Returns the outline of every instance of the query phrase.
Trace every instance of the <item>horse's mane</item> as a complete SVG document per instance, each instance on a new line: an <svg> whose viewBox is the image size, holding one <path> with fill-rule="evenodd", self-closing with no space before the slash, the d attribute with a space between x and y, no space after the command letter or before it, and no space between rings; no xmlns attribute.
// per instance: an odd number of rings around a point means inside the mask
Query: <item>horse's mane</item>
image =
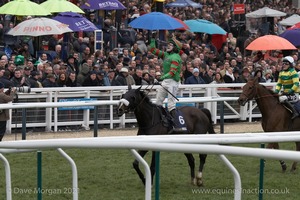
<svg viewBox="0 0 300 200"><path fill-rule="evenodd" d="M265 85L259 84L260 85L264 88L274 97L278 100L279 100L279 95L273 91L273 90L266 87Z"/></svg>
<svg viewBox="0 0 300 200"><path fill-rule="evenodd" d="M140 91L141 99L142 97L143 101L151 105L152 106L156 106L154 103L153 104L149 97L145 92L146 91Z"/></svg>

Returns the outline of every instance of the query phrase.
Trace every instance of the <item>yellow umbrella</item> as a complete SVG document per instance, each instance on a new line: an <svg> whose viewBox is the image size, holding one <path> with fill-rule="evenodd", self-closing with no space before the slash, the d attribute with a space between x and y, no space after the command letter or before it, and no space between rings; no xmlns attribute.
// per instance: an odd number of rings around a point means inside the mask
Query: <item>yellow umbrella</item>
<svg viewBox="0 0 300 200"><path fill-rule="evenodd" d="M31 1L27 0L14 0L5 4L1 7L0 8L0 14L5 14L21 16L42 16L51 15L51 13L45 9L40 5Z"/></svg>
<svg viewBox="0 0 300 200"><path fill-rule="evenodd" d="M47 9L48 11L52 13L69 12L69 11L71 12L80 13L84 13L84 11L74 4L73 3L66 0L48 0L40 4L43 8Z"/></svg>

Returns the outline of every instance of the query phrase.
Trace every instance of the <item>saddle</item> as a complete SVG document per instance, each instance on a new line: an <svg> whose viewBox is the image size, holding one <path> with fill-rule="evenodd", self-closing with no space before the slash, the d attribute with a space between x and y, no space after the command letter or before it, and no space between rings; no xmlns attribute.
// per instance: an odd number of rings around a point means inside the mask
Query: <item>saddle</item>
<svg viewBox="0 0 300 200"><path fill-rule="evenodd" d="M173 117L171 114L167 109L161 106L161 109L158 109L160 113L163 126L167 127L169 133L182 133L187 131L185 120L184 120L182 112L180 110L176 109L176 113Z"/></svg>

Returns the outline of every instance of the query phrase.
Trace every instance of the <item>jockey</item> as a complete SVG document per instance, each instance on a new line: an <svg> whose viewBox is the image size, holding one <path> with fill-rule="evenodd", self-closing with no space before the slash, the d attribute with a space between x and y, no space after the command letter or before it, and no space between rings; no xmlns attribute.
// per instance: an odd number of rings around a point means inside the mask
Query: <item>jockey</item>
<svg viewBox="0 0 300 200"><path fill-rule="evenodd" d="M293 57L289 56L287 56L283 58L282 67L282 71L280 72L275 90L275 93L279 93L282 88L283 90L282 94L279 98L279 101L285 105L292 113L292 119L293 119L299 116L299 114L291 103L295 103L300 100L299 99L299 76L295 69L294 68L294 61Z"/></svg>
<svg viewBox="0 0 300 200"><path fill-rule="evenodd" d="M169 41L166 51L161 51L155 48L155 41L156 40L152 39L150 45L150 52L155 55L163 59L163 74L158 81L162 81L161 86L157 91L157 97L156 105L162 105L166 96L168 99L168 110L173 118L174 120L176 116L176 100L170 93L177 95L178 88L180 81L180 76L182 61L181 57L179 54L182 47L182 44L173 36ZM174 127L173 131L175 132L186 131L178 127ZM168 94L167 90L170 92ZM176 124L173 125L176 126Z"/></svg>

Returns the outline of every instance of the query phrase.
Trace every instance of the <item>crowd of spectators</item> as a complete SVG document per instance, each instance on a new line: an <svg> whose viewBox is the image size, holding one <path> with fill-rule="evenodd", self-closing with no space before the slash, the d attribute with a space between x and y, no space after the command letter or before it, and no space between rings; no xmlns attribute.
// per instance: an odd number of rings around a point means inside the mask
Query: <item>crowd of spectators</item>
<svg viewBox="0 0 300 200"><path fill-rule="evenodd" d="M15 87L28 86L32 88L41 87L63 87L96 86L141 85L154 84L154 79L158 79L163 74L162 67L162 61L148 52L147 45L148 35L146 30L137 30L135 40L131 41L128 35L124 34L119 42L120 46L109 50L109 30L115 24L110 12L103 21L103 28L105 48L94 52L94 33L86 33L82 35L75 33L70 34L67 56L64 60L63 56L64 46L63 39L55 34L47 38L47 48L55 53L51 55L43 51L36 57L36 50L34 50L34 38L26 37L17 39L4 34L15 25L12 16L1 15L1 20L4 24L0 24L0 41L3 45L13 47L8 56L6 51L1 55L0 66L0 81L7 87ZM212 37L207 34L194 33L182 30L175 31L176 38L184 44L180 53L182 59L181 84L209 84L232 83L245 83L250 75L259 77L260 82L276 82L281 66L281 58L286 55L294 56L296 70L300 71L300 62L298 62L298 51L291 51L249 52L245 51L245 46L264 33L259 30L251 33L237 23L233 14L233 4L241 1L211 0L200 0L199 2L204 6L200 9L195 9L191 7L181 8L165 8L164 12L182 20L200 18L206 19L218 24L228 32L228 37L219 48L212 41ZM250 12L265 6L286 12L289 16L295 13L299 13L299 9L293 8L290 0L267 0L255 1L245 0L245 6L246 12ZM147 1L130 0L123 14L122 24L121 28L127 27L128 22L141 15L150 12L155 8ZM283 18L275 18L273 27L269 30L271 34L278 34L279 26L278 22ZM87 17L95 24L99 23L95 17L95 13L85 13Z"/></svg>

